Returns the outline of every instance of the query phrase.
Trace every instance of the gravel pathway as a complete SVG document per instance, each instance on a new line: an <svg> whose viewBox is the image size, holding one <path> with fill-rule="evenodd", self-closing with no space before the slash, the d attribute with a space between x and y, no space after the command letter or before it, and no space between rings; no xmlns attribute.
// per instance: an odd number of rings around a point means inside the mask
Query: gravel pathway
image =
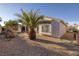
<svg viewBox="0 0 79 59"><path fill-rule="evenodd" d="M72 55L71 56L75 55L79 55L79 46L74 45L66 42L65 40L65 43L63 39L62 41L59 39L53 38L42 36L37 37L40 39L34 40L36 41L30 40L29 39L26 34L19 34L19 36L16 36L18 37L12 39L9 41L5 40L0 38L0 56L57 56L70 55L68 56Z"/></svg>

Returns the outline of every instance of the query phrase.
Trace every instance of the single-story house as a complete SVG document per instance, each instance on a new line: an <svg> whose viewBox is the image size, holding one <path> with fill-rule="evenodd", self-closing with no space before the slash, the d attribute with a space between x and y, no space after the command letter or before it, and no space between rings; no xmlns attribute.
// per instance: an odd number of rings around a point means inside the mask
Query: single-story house
<svg viewBox="0 0 79 59"><path fill-rule="evenodd" d="M67 32L67 27L64 23L60 21L62 19L53 18L49 17L45 17L44 16L43 21L41 21L40 25L36 28L36 32L40 35L44 34L47 35L54 37L58 37L59 38ZM21 23L18 27L18 31L20 32L24 31L27 32L28 30L26 26L22 26L22 25Z"/></svg>

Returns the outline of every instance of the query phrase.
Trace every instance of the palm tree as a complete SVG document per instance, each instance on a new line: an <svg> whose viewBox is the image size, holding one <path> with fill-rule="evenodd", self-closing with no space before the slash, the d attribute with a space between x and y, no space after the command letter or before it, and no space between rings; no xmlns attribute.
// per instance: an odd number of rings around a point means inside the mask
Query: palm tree
<svg viewBox="0 0 79 59"><path fill-rule="evenodd" d="M67 26L67 22L66 24L64 20L60 20L60 22L64 24L66 26Z"/></svg>
<svg viewBox="0 0 79 59"><path fill-rule="evenodd" d="M8 20L10 21L6 21L4 22L5 26L3 27L4 31L3 29L3 33L5 37L6 38L11 38L15 37L15 31L17 31L18 22L14 20Z"/></svg>
<svg viewBox="0 0 79 59"><path fill-rule="evenodd" d="M41 20L43 19L43 15L41 15L39 14L39 10L34 11L32 10L29 12L25 12L25 11L21 9L21 14L16 14L16 16L20 17L18 18L20 22L28 27L29 31L29 37L31 40L35 40L36 38L36 33L35 28L39 25Z"/></svg>
<svg viewBox="0 0 79 59"><path fill-rule="evenodd" d="M13 30L17 30L18 22L14 20L10 20L5 22L5 27L8 28L9 28Z"/></svg>

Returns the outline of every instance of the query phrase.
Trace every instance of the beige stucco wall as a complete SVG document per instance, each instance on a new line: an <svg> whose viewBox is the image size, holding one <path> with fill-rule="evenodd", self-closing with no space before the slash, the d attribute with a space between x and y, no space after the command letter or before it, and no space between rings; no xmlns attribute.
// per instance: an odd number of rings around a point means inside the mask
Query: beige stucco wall
<svg viewBox="0 0 79 59"><path fill-rule="evenodd" d="M63 36L67 31L67 28L64 24L60 23L60 25L59 30L60 28L59 33L59 37Z"/></svg>
<svg viewBox="0 0 79 59"><path fill-rule="evenodd" d="M21 32L22 30L22 26L25 27L25 33L27 31L26 28L26 26L24 25L18 25L18 31L16 32Z"/></svg>
<svg viewBox="0 0 79 59"><path fill-rule="evenodd" d="M18 31L16 32L21 32L21 25L18 25Z"/></svg>

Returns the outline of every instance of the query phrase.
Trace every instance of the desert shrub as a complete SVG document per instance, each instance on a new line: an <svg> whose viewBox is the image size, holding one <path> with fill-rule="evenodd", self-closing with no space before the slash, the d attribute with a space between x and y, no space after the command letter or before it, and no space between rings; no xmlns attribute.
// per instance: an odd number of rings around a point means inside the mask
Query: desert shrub
<svg viewBox="0 0 79 59"><path fill-rule="evenodd" d="M15 33L10 29L6 29L6 27L4 31L2 31L2 35L3 34L5 38L14 38L15 37Z"/></svg>

